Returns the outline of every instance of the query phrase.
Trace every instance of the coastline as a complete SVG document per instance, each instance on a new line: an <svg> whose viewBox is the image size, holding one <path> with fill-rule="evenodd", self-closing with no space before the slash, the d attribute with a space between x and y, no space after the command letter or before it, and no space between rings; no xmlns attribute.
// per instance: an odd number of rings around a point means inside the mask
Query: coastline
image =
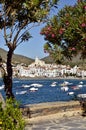
<svg viewBox="0 0 86 130"><path fill-rule="evenodd" d="M86 77L82 78L83 77L13 77L13 79L26 80L43 80L41 79L46 80L58 80L62 79L66 80L70 79L68 80L86 80ZM0 79L4 79L2 78L0 78Z"/></svg>
<svg viewBox="0 0 86 130"><path fill-rule="evenodd" d="M46 80L57 80L61 79L68 80L66 79L77 80L86 80L86 77L83 78L79 77L15 77L12 79L16 79L29 80L39 80L43 79Z"/></svg>

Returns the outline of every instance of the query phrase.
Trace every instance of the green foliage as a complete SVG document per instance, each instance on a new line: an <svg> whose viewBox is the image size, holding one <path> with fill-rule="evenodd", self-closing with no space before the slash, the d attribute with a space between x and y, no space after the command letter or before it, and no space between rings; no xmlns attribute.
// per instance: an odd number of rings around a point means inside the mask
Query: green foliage
<svg viewBox="0 0 86 130"><path fill-rule="evenodd" d="M63 51L57 44L53 45L53 46L48 43L48 42L44 45L44 49L46 53L48 52L51 56L52 58L53 56L54 63L56 63L61 64L64 58L62 52L63 54L62 50Z"/></svg>
<svg viewBox="0 0 86 130"><path fill-rule="evenodd" d="M81 1L77 1L77 3L73 6L66 6L62 9L61 9L57 15L58 16L54 16L41 31L41 34L44 35L46 41L47 39L48 43L53 48L56 43L61 49L62 47L62 54L69 59L72 59L72 57L77 55L78 53L81 54L81 58L84 59L86 59L86 0L79 0ZM47 48L46 52L50 53L48 48Z"/></svg>
<svg viewBox="0 0 86 130"><path fill-rule="evenodd" d="M60 64L62 64L64 59L63 52L63 50L59 47L57 47L59 46L55 44L52 51L51 55L54 59L55 63Z"/></svg>
<svg viewBox="0 0 86 130"><path fill-rule="evenodd" d="M44 22L46 21L49 15L50 10L54 7L55 8L58 0L4 0L0 0L0 29L2 30L4 38L5 44L8 48L6 70L6 77L4 81L5 86L6 90L5 90L7 98L8 97L14 97L13 93L12 92L12 77L13 73L11 62L12 62L12 58L14 51L18 45L19 46L22 43L29 40L31 37L30 33L29 35L29 30L33 28L34 27L39 25L39 23Z"/></svg>
<svg viewBox="0 0 86 130"><path fill-rule="evenodd" d="M51 0L52 1L48 0L18 0L20 1L16 0L12 1L11 0L7 0L5 1L1 0L0 3L0 28L3 29L4 29L4 37L6 44L9 47L7 48L14 47L11 49L15 49L18 45L26 40L27 42L31 37L28 31L28 30L34 26L34 23L41 22L45 20L49 13L50 9L57 5L57 1L59 0L53 0L55 1Z"/></svg>
<svg viewBox="0 0 86 130"><path fill-rule="evenodd" d="M19 109L19 103L17 101L9 99L7 99L6 102L6 106L3 110L2 107L1 103L0 105L0 119L2 122L1 129L4 130L23 130L25 125L25 123L22 117L21 111Z"/></svg>

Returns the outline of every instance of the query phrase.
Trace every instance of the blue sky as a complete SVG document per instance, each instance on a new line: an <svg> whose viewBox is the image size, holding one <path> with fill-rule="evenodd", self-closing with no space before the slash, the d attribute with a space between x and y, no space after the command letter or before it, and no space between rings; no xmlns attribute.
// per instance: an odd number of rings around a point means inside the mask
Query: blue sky
<svg viewBox="0 0 86 130"><path fill-rule="evenodd" d="M26 56L30 58L35 59L35 57L38 57L40 59L47 56L47 54L45 54L43 49L44 43L47 41L44 41L44 39L42 35L40 35L40 31L43 26L43 25L36 27L32 29L31 30L30 32L33 38L31 38L28 42L24 43L23 43L19 46L16 48L15 53L16 54L18 54ZM66 5L73 5L78 1L76 0L59 0L58 5L58 10L59 10L65 6ZM6 50L7 50L7 48L4 44L4 42L2 38L2 34L0 31L0 40L1 44L0 42L0 48L2 48Z"/></svg>

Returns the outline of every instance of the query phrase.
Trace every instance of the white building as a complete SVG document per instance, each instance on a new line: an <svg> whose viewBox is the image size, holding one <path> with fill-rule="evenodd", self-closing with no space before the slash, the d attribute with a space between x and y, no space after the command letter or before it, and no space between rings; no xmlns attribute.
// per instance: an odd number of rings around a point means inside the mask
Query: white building
<svg viewBox="0 0 86 130"><path fill-rule="evenodd" d="M25 77L61 77L68 76L66 75L67 73L69 77L72 73L73 74L77 76L79 76L83 78L84 77L86 77L86 71L80 69L79 67L75 66L72 68L70 66L62 65L51 64L47 64L43 61L39 59L36 57L35 62L31 63L33 64L28 65L28 67L24 66L24 64L20 64L16 66L14 64L13 69L13 76L16 77L14 76ZM6 64L3 64L5 69L6 69ZM0 78L1 76L1 70L0 72Z"/></svg>
<svg viewBox="0 0 86 130"><path fill-rule="evenodd" d="M28 66L45 66L46 65L45 62L39 59L38 58L37 56L35 59L35 62L34 62Z"/></svg>

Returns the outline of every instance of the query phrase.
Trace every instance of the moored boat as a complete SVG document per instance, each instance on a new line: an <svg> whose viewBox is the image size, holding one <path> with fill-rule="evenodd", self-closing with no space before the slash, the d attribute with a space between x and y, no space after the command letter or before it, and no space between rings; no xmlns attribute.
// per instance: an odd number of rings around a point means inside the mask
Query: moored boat
<svg viewBox="0 0 86 130"><path fill-rule="evenodd" d="M69 89L69 87L65 86L61 87L61 90L66 91L70 90Z"/></svg>
<svg viewBox="0 0 86 130"><path fill-rule="evenodd" d="M55 87L57 82L54 82L49 86L54 87Z"/></svg>
<svg viewBox="0 0 86 130"><path fill-rule="evenodd" d="M19 91L21 92L16 92L16 95L21 94L19 95L25 94L28 92L26 91Z"/></svg>
<svg viewBox="0 0 86 130"><path fill-rule="evenodd" d="M34 92L38 90L38 88L33 87L29 89L31 92Z"/></svg>

